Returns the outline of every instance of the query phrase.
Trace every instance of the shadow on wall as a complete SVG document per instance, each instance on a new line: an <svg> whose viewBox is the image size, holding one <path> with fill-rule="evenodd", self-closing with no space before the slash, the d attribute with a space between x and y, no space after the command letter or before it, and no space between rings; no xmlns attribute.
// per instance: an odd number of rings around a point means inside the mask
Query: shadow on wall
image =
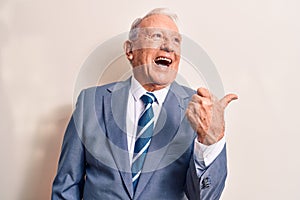
<svg viewBox="0 0 300 200"><path fill-rule="evenodd" d="M27 170L26 176L24 180L23 187L19 199L22 200L45 200L51 198L51 193L52 183L56 174L58 161L60 153L61 147L62 142L65 130L70 118L72 111L72 105L66 105L57 108L57 109L48 115L41 119L37 128L36 133L37 138L34 140L31 154L31 160Z"/></svg>
<svg viewBox="0 0 300 200"><path fill-rule="evenodd" d="M0 199L11 199L11 189L16 178L13 174L7 172L13 172L15 165L14 149L15 143L14 139L15 135L14 130L14 122L12 116L12 112L11 105L8 98L6 90L2 86L2 81L0 76L0 102L1 100L0 107L0 135L1 139L0 144L0 156L1 160L0 165L0 175L1 179L0 184L1 190L0 195ZM1 65L0 70L1 72ZM0 60L1 62L1 57Z"/></svg>
<svg viewBox="0 0 300 200"><path fill-rule="evenodd" d="M1 139L0 144L0 156L1 160L0 165L0 175L1 179L0 184L1 190L0 195L0 199L10 199L12 195L10 191L13 185L15 178L14 174L8 173L14 170L15 165L14 152L13 153L15 143L14 138L15 134L14 129L14 123L12 113L12 106L9 97L10 88L5 88L5 82L3 79L3 73L2 69L3 59L3 55L4 49L9 42L10 38L10 32L9 28L7 24L3 18L0 18L0 103L0 135ZM4 8L8 1L2 0L0 2L0 8Z"/></svg>

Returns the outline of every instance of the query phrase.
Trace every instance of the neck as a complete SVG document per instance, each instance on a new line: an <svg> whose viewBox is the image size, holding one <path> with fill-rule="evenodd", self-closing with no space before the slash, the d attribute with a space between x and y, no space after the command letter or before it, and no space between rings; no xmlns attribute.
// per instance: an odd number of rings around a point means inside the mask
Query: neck
<svg viewBox="0 0 300 200"><path fill-rule="evenodd" d="M165 88L167 85L162 85L148 84L143 84L145 85L141 85L148 91L151 92Z"/></svg>

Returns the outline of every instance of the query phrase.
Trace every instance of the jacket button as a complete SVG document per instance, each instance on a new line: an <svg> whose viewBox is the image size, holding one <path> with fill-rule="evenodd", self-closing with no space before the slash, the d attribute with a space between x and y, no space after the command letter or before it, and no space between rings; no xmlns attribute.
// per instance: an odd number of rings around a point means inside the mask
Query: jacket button
<svg viewBox="0 0 300 200"><path fill-rule="evenodd" d="M205 177L202 181L202 188L201 186L202 189L207 188L209 188L211 183L211 181L209 177Z"/></svg>

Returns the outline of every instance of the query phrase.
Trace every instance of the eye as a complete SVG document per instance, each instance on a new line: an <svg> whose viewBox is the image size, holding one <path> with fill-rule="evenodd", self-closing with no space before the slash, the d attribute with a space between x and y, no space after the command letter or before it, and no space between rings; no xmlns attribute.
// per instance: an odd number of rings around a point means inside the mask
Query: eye
<svg viewBox="0 0 300 200"><path fill-rule="evenodd" d="M162 33L156 32L157 33L153 33L151 36L152 39L157 41L162 39L163 37Z"/></svg>
<svg viewBox="0 0 300 200"><path fill-rule="evenodd" d="M174 37L173 39L174 43L178 44L178 46L181 42L181 39L178 37Z"/></svg>

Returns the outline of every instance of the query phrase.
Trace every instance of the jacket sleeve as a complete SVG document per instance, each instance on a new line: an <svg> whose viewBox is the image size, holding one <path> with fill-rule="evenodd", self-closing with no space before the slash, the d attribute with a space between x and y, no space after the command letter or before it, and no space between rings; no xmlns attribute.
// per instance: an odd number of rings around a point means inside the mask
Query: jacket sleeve
<svg viewBox="0 0 300 200"><path fill-rule="evenodd" d="M220 197L224 188L227 175L227 167L226 148L226 144L221 152L217 157L208 167L203 167L200 173L200 177L197 176L194 160L193 156L192 156L187 174L186 187L186 194L189 200L216 200L220 199ZM199 175L199 170L198 173Z"/></svg>
<svg viewBox="0 0 300 200"><path fill-rule="evenodd" d="M52 200L60 200L64 199L71 200L77 200L82 199L85 173L85 151L84 146L81 141L78 133L82 128L82 119L83 91L79 96L75 109L68 125L65 133L61 151L60 159L59 160L57 174L54 180L52 188Z"/></svg>

